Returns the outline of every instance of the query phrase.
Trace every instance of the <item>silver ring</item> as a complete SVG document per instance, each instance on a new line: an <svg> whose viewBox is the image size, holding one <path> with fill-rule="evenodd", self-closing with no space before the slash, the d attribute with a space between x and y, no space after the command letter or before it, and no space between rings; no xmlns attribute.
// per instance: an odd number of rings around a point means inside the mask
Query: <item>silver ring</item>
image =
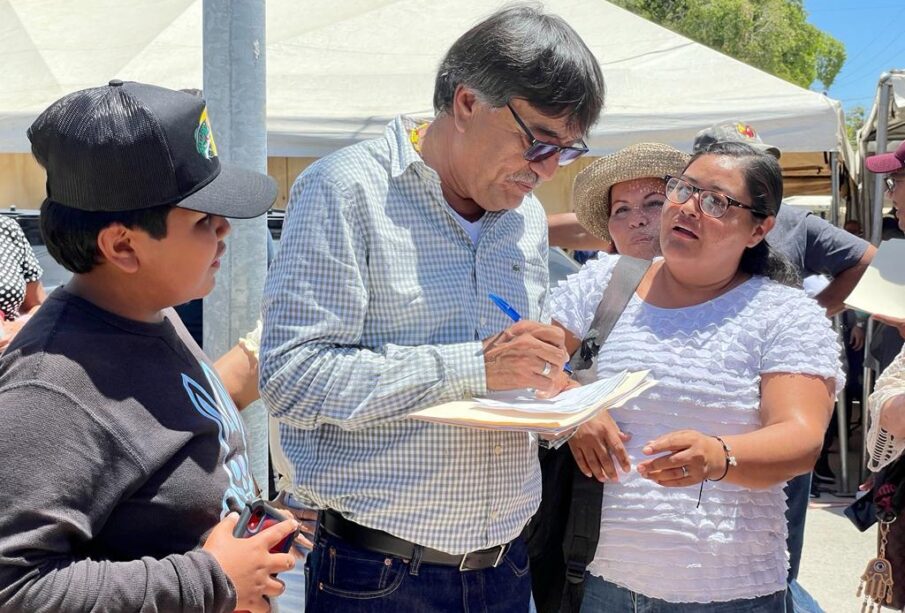
<svg viewBox="0 0 905 613"><path fill-rule="evenodd" d="M549 362L544 362L544 367L540 374L545 377L546 377L550 374L551 370L551 366Z"/></svg>
<svg viewBox="0 0 905 613"><path fill-rule="evenodd" d="M687 478L689 475L689 473L686 465L681 466L681 467L683 474L683 478Z"/></svg>

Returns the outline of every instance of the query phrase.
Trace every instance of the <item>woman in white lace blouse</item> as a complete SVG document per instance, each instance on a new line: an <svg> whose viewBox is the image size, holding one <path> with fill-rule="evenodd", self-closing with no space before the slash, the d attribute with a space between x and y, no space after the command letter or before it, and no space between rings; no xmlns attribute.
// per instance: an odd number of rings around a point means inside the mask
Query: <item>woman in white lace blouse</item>
<svg viewBox="0 0 905 613"><path fill-rule="evenodd" d="M905 348L903 348L887 369L878 377L874 390L869 399L870 425L868 433L867 448L870 454L867 467L872 471L878 471L899 457L905 449Z"/></svg>
<svg viewBox="0 0 905 613"><path fill-rule="evenodd" d="M648 367L659 384L637 399L582 426L569 445L586 470L605 481L600 538L595 558L588 568L582 611L765 612L784 611L787 566L784 482L811 469L820 449L837 388L842 384L836 337L818 305L793 286L795 275L788 263L773 254L762 238L772 228L782 197L781 171L775 159L740 143L721 143L694 157L680 176L668 179L660 233L663 258L656 258L603 346L593 367L601 377ZM590 262L552 292L553 317L566 331L568 349L573 352L587 332L618 255ZM628 472L605 474L605 459L623 443L630 466Z"/></svg>

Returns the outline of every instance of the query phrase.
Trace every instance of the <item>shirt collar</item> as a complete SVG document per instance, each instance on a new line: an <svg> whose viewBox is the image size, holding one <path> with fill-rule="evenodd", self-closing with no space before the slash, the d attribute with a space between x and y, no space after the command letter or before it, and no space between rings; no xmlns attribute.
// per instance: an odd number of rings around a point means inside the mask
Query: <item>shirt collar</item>
<svg viewBox="0 0 905 613"><path fill-rule="evenodd" d="M440 177L432 168L427 165L419 154L415 150L410 137L409 131L418 127L424 120L417 119L410 116L398 115L387 125L385 133L389 146L391 176L395 179L401 176L411 167L416 170L423 181L429 182L434 181L439 190ZM506 210L494 212L488 211L481 218L484 228L488 227L505 214ZM443 200L450 213L454 213L453 209Z"/></svg>
<svg viewBox="0 0 905 613"><path fill-rule="evenodd" d="M391 166L391 177L396 178L402 175L412 164L419 164L427 168L422 158L415 150L411 142L409 132L419 126L422 122L408 116L399 115L387 126L385 134L390 146Z"/></svg>

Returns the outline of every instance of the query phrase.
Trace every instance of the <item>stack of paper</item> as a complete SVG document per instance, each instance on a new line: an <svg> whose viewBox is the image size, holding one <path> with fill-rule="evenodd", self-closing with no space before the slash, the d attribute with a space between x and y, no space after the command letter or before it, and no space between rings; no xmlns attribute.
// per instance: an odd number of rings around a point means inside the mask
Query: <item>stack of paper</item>
<svg viewBox="0 0 905 613"><path fill-rule="evenodd" d="M623 372L618 375L566 391L549 400L536 399L527 389L496 393L491 397L451 402L427 408L411 414L413 418L459 426L490 429L527 431L556 435L569 430L594 417L599 411L620 406L629 400L638 396L656 383L649 375L649 370L634 372Z"/></svg>
<svg viewBox="0 0 905 613"><path fill-rule="evenodd" d="M873 314L901 319L905 319L905 249L905 240L888 240L881 244L874 258L857 285L845 301L847 306Z"/></svg>

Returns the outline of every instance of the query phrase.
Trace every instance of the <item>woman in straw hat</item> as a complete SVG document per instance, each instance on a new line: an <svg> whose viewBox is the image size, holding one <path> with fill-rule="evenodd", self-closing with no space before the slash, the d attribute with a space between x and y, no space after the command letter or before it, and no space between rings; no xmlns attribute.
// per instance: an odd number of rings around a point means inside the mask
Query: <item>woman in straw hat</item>
<svg viewBox="0 0 905 613"><path fill-rule="evenodd" d="M773 225L782 197L782 174L775 159L740 143L721 143L694 156L684 170L667 179L660 228L661 257L653 261L590 367L601 377L647 367L658 384L634 400L583 425L568 444L584 474L605 482L599 544L587 573L582 611L717 612L783 612L787 567L784 482L810 470L820 449L836 391L843 382L836 337L820 307L799 289L786 261L777 258L762 239ZM588 263L552 293L552 317L566 332L567 347L574 352L587 332L619 255ZM590 184L591 173L581 180L577 215L602 239L614 231L619 193L606 178ZM622 474L613 468L614 447L623 445L624 456L615 458ZM601 210L609 213L609 225L600 223Z"/></svg>
<svg viewBox="0 0 905 613"><path fill-rule="evenodd" d="M677 175L683 170L691 156L666 145L655 143L642 143L630 146L610 155L601 157L577 176L573 190L577 221L600 240L613 245L614 252L643 259L651 259L660 254L659 239L659 221L665 198L666 175Z"/></svg>

